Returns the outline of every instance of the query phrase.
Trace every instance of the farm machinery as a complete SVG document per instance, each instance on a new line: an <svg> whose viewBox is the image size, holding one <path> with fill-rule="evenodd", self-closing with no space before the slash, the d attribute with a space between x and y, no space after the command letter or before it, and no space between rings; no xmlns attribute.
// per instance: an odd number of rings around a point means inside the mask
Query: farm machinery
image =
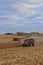
<svg viewBox="0 0 43 65"><path fill-rule="evenodd" d="M34 38L26 38L22 39L18 38L14 38L13 41L18 41L19 42L19 46L26 47L34 46L36 41L35 40Z"/></svg>
<svg viewBox="0 0 43 65"><path fill-rule="evenodd" d="M36 39L31 38L27 38L21 41L21 46L26 47L34 46L36 41L34 40Z"/></svg>

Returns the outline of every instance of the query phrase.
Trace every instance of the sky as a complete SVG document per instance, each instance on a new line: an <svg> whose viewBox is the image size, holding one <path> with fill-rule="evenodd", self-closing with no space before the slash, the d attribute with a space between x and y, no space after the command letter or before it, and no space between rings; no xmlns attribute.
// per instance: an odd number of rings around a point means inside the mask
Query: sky
<svg viewBox="0 0 43 65"><path fill-rule="evenodd" d="M13 33L18 32L42 32L43 34L43 0L0 0L0 33L4 33L9 32Z"/></svg>

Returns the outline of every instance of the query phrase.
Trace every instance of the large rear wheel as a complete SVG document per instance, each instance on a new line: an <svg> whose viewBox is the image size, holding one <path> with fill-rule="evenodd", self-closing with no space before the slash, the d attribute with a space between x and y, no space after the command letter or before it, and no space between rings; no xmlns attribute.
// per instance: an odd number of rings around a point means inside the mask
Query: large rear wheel
<svg viewBox="0 0 43 65"><path fill-rule="evenodd" d="M32 43L32 46L34 46L34 43Z"/></svg>

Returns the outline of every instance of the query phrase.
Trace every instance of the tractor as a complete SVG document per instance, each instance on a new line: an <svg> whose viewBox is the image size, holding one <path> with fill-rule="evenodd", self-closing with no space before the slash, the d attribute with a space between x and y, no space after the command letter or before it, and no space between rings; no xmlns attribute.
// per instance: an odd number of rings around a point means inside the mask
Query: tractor
<svg viewBox="0 0 43 65"><path fill-rule="evenodd" d="M21 46L23 47L27 47L34 46L35 42L35 39L31 38L25 38L27 39L23 39L21 42Z"/></svg>

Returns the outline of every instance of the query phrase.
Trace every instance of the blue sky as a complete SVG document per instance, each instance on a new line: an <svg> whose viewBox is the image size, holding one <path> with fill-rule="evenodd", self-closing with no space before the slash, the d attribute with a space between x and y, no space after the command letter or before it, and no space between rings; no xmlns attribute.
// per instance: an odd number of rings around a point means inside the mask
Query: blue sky
<svg viewBox="0 0 43 65"><path fill-rule="evenodd" d="M18 31L19 32L43 32L43 0L0 0L0 33L13 32L14 33Z"/></svg>

